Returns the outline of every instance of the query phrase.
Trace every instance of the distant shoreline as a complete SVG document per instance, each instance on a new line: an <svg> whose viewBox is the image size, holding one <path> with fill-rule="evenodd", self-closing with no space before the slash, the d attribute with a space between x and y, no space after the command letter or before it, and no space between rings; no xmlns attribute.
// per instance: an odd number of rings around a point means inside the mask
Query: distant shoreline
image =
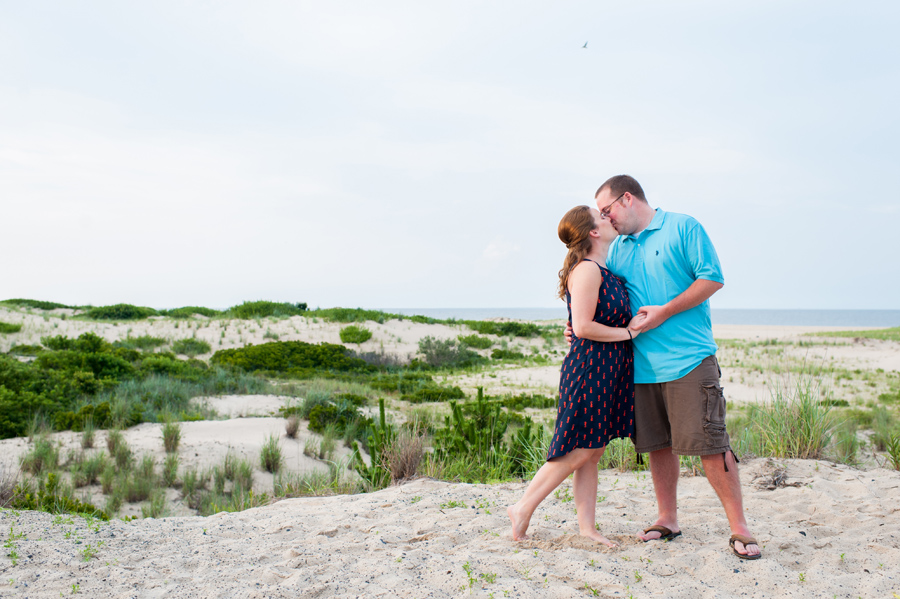
<svg viewBox="0 0 900 599"><path fill-rule="evenodd" d="M714 325L816 326L853 327L893 327L900 326L900 310L764 310L742 309L712 309L712 320ZM452 318L478 320L492 318L507 318L521 320L556 320L565 319L567 315L563 305L558 308L385 308L383 311L406 315L419 315L444 319Z"/></svg>

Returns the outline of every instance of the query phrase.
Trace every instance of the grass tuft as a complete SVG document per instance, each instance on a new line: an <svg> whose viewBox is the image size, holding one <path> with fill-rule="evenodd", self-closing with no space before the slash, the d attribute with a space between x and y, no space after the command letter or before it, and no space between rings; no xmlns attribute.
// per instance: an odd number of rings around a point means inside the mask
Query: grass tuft
<svg viewBox="0 0 900 599"><path fill-rule="evenodd" d="M296 414L288 417L285 422L285 428L286 434L290 439L296 439L299 428L300 422L300 417Z"/></svg>
<svg viewBox="0 0 900 599"><path fill-rule="evenodd" d="M163 441L165 452L170 454L177 452L181 438L181 425L176 422L167 421L163 424L162 431Z"/></svg>
<svg viewBox="0 0 900 599"><path fill-rule="evenodd" d="M395 483L415 477L424 456L424 432L417 427L402 427L394 437L390 440L390 444L382 451L381 458L383 468L391 474L391 482Z"/></svg>
<svg viewBox="0 0 900 599"><path fill-rule="evenodd" d="M817 459L822 457L832 438L836 423L830 416L832 408L827 402L821 402L820 398L827 393L820 380L810 375L801 375L795 380L776 381L770 388L771 396L769 401L759 405L750 405L748 413L749 424L737 439L737 445L743 453L781 458Z"/></svg>
<svg viewBox="0 0 900 599"><path fill-rule="evenodd" d="M260 454L260 464L263 469L272 473L276 473L280 471L284 460L278 437L277 435L269 435L263 445Z"/></svg>

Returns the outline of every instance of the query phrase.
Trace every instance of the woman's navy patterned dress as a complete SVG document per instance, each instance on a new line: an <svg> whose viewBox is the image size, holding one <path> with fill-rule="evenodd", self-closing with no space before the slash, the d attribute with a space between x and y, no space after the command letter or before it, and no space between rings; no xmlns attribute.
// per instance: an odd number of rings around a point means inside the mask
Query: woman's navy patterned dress
<svg viewBox="0 0 900 599"><path fill-rule="evenodd" d="M634 383L633 350L630 341L612 342L599 342L573 337L571 348L563 362L560 378L558 415L547 459L564 456L575 448L602 448L613 438L634 436ZM600 264L603 278L593 321L612 327L625 327L631 319L628 295L623 282ZM567 291L566 298L570 323L571 319L571 298Z"/></svg>

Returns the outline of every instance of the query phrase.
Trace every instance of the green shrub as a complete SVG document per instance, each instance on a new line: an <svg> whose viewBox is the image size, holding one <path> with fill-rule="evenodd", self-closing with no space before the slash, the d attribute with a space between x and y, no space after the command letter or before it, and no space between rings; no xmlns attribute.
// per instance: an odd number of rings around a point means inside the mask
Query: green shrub
<svg viewBox="0 0 900 599"><path fill-rule="evenodd" d="M159 314L155 309L147 307L136 306L128 304L116 304L114 305L91 308L83 314L88 318L94 320L141 320Z"/></svg>
<svg viewBox="0 0 900 599"><path fill-rule="evenodd" d="M19 332L22 328L22 324L18 323L8 323L0 321L0 334L10 334Z"/></svg>
<svg viewBox="0 0 900 599"><path fill-rule="evenodd" d="M10 355L29 356L35 356L45 349L40 345L31 345L24 344L20 345L15 345L10 348L8 352Z"/></svg>
<svg viewBox="0 0 900 599"><path fill-rule="evenodd" d="M431 375L426 372L407 370L401 370L398 372L388 372L375 374L368 380L368 384L374 389L387 392L408 393L412 393L423 387L432 387L438 385L434 381Z"/></svg>
<svg viewBox="0 0 900 599"><path fill-rule="evenodd" d="M337 405L329 404L321 404L313 407L309 414L309 430L321 434L325 431L327 427L334 427L341 434L356 420L363 418L358 411L352 404L344 403Z"/></svg>
<svg viewBox="0 0 900 599"><path fill-rule="evenodd" d="M517 351L502 349L494 349L491 353L491 358L495 360L511 360L524 359L525 357L523 353Z"/></svg>
<svg viewBox="0 0 900 599"><path fill-rule="evenodd" d="M200 339L194 338L186 338L175 341L173 345L173 351L177 354L186 355L190 357L194 357L198 355L208 353L211 351L211 347L209 343Z"/></svg>
<svg viewBox="0 0 900 599"><path fill-rule="evenodd" d="M372 336L372 332L368 329L364 327L355 325L350 325L341 329L339 334L340 338L343 343L351 343L360 344L369 340Z"/></svg>
<svg viewBox="0 0 900 599"><path fill-rule="evenodd" d="M10 299L1 301L0 303L43 310L52 310L62 308L74 308L73 306L69 306L53 302L28 299Z"/></svg>
<svg viewBox="0 0 900 599"><path fill-rule="evenodd" d="M490 397L491 400L496 401L509 410L514 411L520 411L529 408L546 409L558 407L558 397L549 396L551 397L532 394L523 394L525 393L513 396Z"/></svg>
<svg viewBox="0 0 900 599"><path fill-rule="evenodd" d="M375 310L366 310L359 308L354 309L337 307L326 309L318 309L307 314L308 317L317 317L329 321L343 323L372 321L381 324L388 320L404 318L398 315Z"/></svg>
<svg viewBox="0 0 900 599"><path fill-rule="evenodd" d="M458 339L464 345L478 349L489 349L495 342L489 337L472 334L473 335L459 336Z"/></svg>
<svg viewBox="0 0 900 599"><path fill-rule="evenodd" d="M69 411L56 413L54 417L54 425L57 430L62 430L87 431L90 426L91 429L102 428L100 429L109 428L112 424L112 414L109 402L104 401L95 405L91 404L84 405L76 412Z"/></svg>
<svg viewBox="0 0 900 599"><path fill-rule="evenodd" d="M465 394L458 386L448 387L440 386L436 385L421 386L412 393L401 395L401 399L411 403L434 402L449 401L455 399L465 399Z"/></svg>
<svg viewBox="0 0 900 599"><path fill-rule="evenodd" d="M112 344L116 347L120 347L128 349L136 349L144 351L151 350L165 345L169 343L167 339L146 335L138 337L126 337L125 339L117 341Z"/></svg>
<svg viewBox="0 0 900 599"><path fill-rule="evenodd" d="M313 344L297 341L279 341L241 348L222 350L217 351L209 360L213 364L235 366L248 371L258 371L301 378L308 378L323 371L342 372L372 372L374 368L358 358L353 357L345 346L325 343Z"/></svg>
<svg viewBox="0 0 900 599"><path fill-rule="evenodd" d="M419 341L419 353L423 354L428 365L436 368L449 367L461 367L484 361L481 356L452 339L437 339L427 335Z"/></svg>
<svg viewBox="0 0 900 599"><path fill-rule="evenodd" d="M190 318L196 315L201 315L207 317L214 317L223 313L220 311L208 308L195 306L187 306L189 307L184 307L167 310L161 310L159 314L175 318Z"/></svg>
<svg viewBox="0 0 900 599"><path fill-rule="evenodd" d="M229 308L225 313L226 316L237 319L247 319L271 317L288 317L303 314L306 309L306 304L295 304L266 301L255 301L253 302L245 302L240 305Z"/></svg>
<svg viewBox="0 0 900 599"><path fill-rule="evenodd" d="M497 322L495 321L480 321L464 320L463 324L483 335L491 334L499 336L524 337L532 337L540 335L542 331L541 327L532 323L527 323L512 321Z"/></svg>

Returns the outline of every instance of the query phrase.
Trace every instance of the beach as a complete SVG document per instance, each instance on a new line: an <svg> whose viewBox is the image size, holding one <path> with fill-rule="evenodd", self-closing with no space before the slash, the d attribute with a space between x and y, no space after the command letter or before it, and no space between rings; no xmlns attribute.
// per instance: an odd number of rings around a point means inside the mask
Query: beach
<svg viewBox="0 0 900 599"><path fill-rule="evenodd" d="M762 548L763 560L741 561L729 549L726 516L706 479L685 471L679 483L681 537L669 542L640 542L634 535L655 520L655 503L649 473L601 470L597 514L600 531L620 546L611 550L578 537L569 479L537 509L527 541L513 542L505 509L522 495L527 483L467 484L420 478L371 493L285 499L247 510L199 517L169 488L170 516L124 521L121 516L141 516L140 504L128 504L108 523L72 515L5 509L0 514L5 548L0 560L0 597L251 597L862 597L900 596L900 473L871 458L863 469L824 460L744 459L740 469L748 522ZM824 327L733 325L715 327L729 408L766 401L777 375L759 366L809 361L863 373L857 382L836 378L834 394L863 405L887 387L880 377L900 371L900 343L867 339L811 337ZM221 462L229 452L255 463L265 438L278 435L290 472L327 471L327 463L303 454L304 442L317 437L303 421L296 439L286 438L278 410L303 398L288 395L196 397L195 401L218 413L218 419L183 423L179 454L183 467L205 468ZM25 324L14 343L37 343L45 335L75 336L88 330L112 341L146 334L171 339L205 337L215 349L263 343L271 339L339 343L340 324L297 317L245 322L155 319L124 324L107 324L7 311L1 319ZM468 392L554 394L563 350L539 338L514 338L509 347L525 352L535 348L552 357L549 364L502 364L480 372L447 375L444 379ZM374 334L358 351L384 352L405 360L416 354L419 340L427 336L448 339L472 332L461 326L390 320L364 323ZM122 432L135 454L164 459L161 424L145 422ZM0 440L4 468L13 470L30 445L27 438ZM51 434L63 454L78 449L78 432ZM258 468L253 473L254 489L272 494L273 475ZM401 422L408 406L394 398L388 402L389 417ZM98 484L81 490L88 499L102 499ZM553 409L534 413L536 419L552 422ZM340 444L336 459L349 459L350 449ZM98 431L97 447L103 448L106 432ZM12 343L9 336L0 339L6 352Z"/></svg>
<svg viewBox="0 0 900 599"><path fill-rule="evenodd" d="M900 473L878 469L865 472L823 461L757 459L741 465L748 521L761 545L762 560L741 561L728 549L728 525L712 490L701 476L680 479L682 537L669 542L640 542L633 536L656 516L648 474L601 471L597 519L603 533L620 546L610 550L578 537L572 501L566 501L569 480L558 497L551 495L534 514L530 541L512 542L504 507L519 499L524 483L485 485L456 484L423 479L369 494L291 499L247 511L210 516L87 523L81 517L7 511L0 513L0 529L24 536L13 541L20 558L14 567L4 558L2 597L43 597L78 595L101 598L140 597L525 597L760 597L889 597L900 590Z"/></svg>

